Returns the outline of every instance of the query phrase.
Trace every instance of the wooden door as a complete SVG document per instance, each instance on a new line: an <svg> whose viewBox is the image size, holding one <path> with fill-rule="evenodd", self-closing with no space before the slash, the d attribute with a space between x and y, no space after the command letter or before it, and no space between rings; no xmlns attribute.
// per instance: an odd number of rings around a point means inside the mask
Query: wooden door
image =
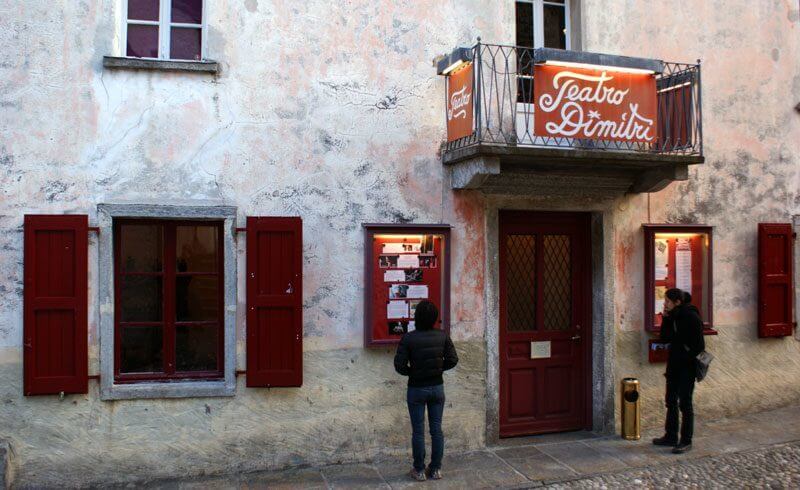
<svg viewBox="0 0 800 490"><path fill-rule="evenodd" d="M501 211L499 244L500 312L500 436L505 437L591 428L591 418L588 410L590 397L591 301L591 248L589 242L589 215L578 213L541 213L514 211Z"/></svg>

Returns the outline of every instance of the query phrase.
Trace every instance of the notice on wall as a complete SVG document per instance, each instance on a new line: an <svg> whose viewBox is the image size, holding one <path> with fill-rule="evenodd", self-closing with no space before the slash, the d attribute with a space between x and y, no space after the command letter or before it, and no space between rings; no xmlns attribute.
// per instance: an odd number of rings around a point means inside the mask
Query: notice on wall
<svg viewBox="0 0 800 490"><path fill-rule="evenodd" d="M666 280L668 273L668 244L667 239L655 239L654 261L655 271L654 269L655 280Z"/></svg>
<svg viewBox="0 0 800 490"><path fill-rule="evenodd" d="M410 332L415 330L415 321L409 321L407 324L407 332Z"/></svg>
<svg viewBox="0 0 800 490"><path fill-rule="evenodd" d="M419 259L419 255L399 255L397 263L397 267L402 268L420 268Z"/></svg>
<svg viewBox="0 0 800 490"><path fill-rule="evenodd" d="M384 243L382 247L382 253L387 254L399 253L403 252L403 243Z"/></svg>
<svg viewBox="0 0 800 490"><path fill-rule="evenodd" d="M428 299L428 285L409 285L407 291L407 296L405 296L409 298L413 298Z"/></svg>
<svg viewBox="0 0 800 490"><path fill-rule="evenodd" d="M551 341L532 341L531 344L530 359L545 359L551 357Z"/></svg>
<svg viewBox="0 0 800 490"><path fill-rule="evenodd" d="M689 239L681 239L677 241L675 265L675 272L676 280L675 287L691 293L692 285L692 253Z"/></svg>
<svg viewBox="0 0 800 490"><path fill-rule="evenodd" d="M402 282L406 280L406 275L403 270L388 270L384 272L384 282Z"/></svg>
<svg viewBox="0 0 800 490"><path fill-rule="evenodd" d="M408 318L408 304L404 301L389 301L387 305L387 318Z"/></svg>

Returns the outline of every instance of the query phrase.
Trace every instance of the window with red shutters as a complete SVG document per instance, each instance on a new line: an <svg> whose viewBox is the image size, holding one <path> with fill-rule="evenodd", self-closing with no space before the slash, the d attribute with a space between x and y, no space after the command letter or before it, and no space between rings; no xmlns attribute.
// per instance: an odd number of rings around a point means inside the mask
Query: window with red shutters
<svg viewBox="0 0 800 490"><path fill-rule="evenodd" d="M25 215L24 223L24 395L37 395L65 393L87 393L88 373L87 362L87 277L88 217L84 215Z"/></svg>
<svg viewBox="0 0 800 490"><path fill-rule="evenodd" d="M115 269L115 382L122 383L151 380L198 379L219 379L223 377L224 353L224 325L223 302L224 277L222 221L180 221L129 219L120 219L114 221Z"/></svg>
<svg viewBox="0 0 800 490"><path fill-rule="evenodd" d="M246 386L251 387L289 387L302 385L302 260L302 223L299 217L247 217L247 265L246 269L247 325L247 363Z"/></svg>
<svg viewBox="0 0 800 490"><path fill-rule="evenodd" d="M794 326L793 311L794 292L793 283L793 232L791 224L785 223L760 223L758 229L758 337L778 337L791 335Z"/></svg>

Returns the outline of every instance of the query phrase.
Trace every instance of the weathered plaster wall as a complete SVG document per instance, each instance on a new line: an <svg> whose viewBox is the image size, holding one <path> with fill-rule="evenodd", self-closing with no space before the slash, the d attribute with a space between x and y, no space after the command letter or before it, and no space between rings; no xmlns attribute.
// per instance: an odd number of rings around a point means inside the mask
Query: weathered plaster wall
<svg viewBox="0 0 800 490"><path fill-rule="evenodd" d="M390 352L362 350L361 222L448 222L454 225L452 330L463 363L447 379L449 400L445 429L452 449L481 446L487 430L485 319L495 306L485 304L486 204L480 193L448 191L436 151L444 136L442 80L436 77L430 59L482 36L486 42L513 41L513 2L355 1L351 2L209 1L209 56L222 64L220 76L102 69L102 55L114 54L119 2L115 0L0 1L0 437L11 440L16 481L34 484L73 478L72 482L273 467L287 464L360 460L382 453L408 452L402 379L392 373ZM158 202L178 199L213 199L239 208L239 215L302 215L305 235L305 385L302 389L247 390L240 385L234 398L100 402L94 381L87 396L25 398L21 396L22 292L22 216L26 213L87 213L95 220L97 203L119 200ZM785 221L800 211L797 165L800 123L792 108L800 99L800 35L795 1L642 2L630 0L585 0L581 6L584 50L692 61L702 57L707 164L692 170L690 181L651 196L651 217L646 217L646 196L633 196L608 204L604 235L616 252L607 270L607 310L614 322L616 345L606 347L616 361L617 378L633 374L643 380L646 425L660 419L661 367L647 366L642 335L642 221L706 222L715 226L715 319L721 335L708 341L717 358L711 378L698 389L699 412L709 417L800 400L800 343L793 339L756 340L754 295L755 223L764 220ZM90 371L97 373L97 242L90 238ZM244 333L244 291L240 272L238 340ZM237 365L244 366L240 343Z"/></svg>
<svg viewBox="0 0 800 490"><path fill-rule="evenodd" d="M761 340L756 337L756 233L758 221L790 222L800 207L800 115L793 108L800 100L800 4L789 0L763 1L641 2L629 0L584 1L584 49L658 58L674 61L702 60L704 149L707 163L691 168L689 179L650 196L650 213L646 195L632 196L621 202L615 214L616 279L617 381L626 375L642 378L644 425L660 425L663 420L663 365L652 366L647 363L646 336L643 332L643 251L641 222L707 223L714 226L714 321L721 335L707 339L708 349L716 355L709 379L697 386L696 405L700 417L712 418L800 401L800 343L794 337Z"/></svg>
<svg viewBox="0 0 800 490"><path fill-rule="evenodd" d="M17 482L38 484L104 480L278 466L288 464L364 460L377 454L409 451L403 379L392 371L390 352L362 350L362 222L448 222L454 224L452 331L463 361L446 382L451 402L445 424L449 448L474 448L484 444L485 408L483 323L483 254L481 198L474 195L455 197L443 187L438 148L444 136L443 80L436 76L431 59L481 35L500 40L512 26L513 5L487 10L484 2L385 1L327 2L209 0L209 57L221 63L221 75L103 70L102 55L115 55L119 0L0 2L0 336L0 438L12 442ZM238 207L240 220L249 215L301 215L304 220L305 383L302 389L245 390L242 378L234 398L100 402L94 380L88 396L22 397L22 222L24 213L88 213L95 223L97 203L126 200L136 202L211 200ZM90 373L98 373L97 241L90 238ZM244 288L240 273L237 368L244 369ZM243 241L239 246L240 271L244 266Z"/></svg>

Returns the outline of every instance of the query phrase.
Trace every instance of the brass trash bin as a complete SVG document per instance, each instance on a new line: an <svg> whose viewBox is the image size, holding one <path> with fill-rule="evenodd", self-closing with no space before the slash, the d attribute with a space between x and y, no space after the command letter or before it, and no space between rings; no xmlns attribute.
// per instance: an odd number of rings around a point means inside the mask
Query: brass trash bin
<svg viewBox="0 0 800 490"><path fill-rule="evenodd" d="M639 381L635 378L624 378L622 381L621 394L621 434L624 439L629 440L639 440L641 436L640 431L640 411L639 388Z"/></svg>

